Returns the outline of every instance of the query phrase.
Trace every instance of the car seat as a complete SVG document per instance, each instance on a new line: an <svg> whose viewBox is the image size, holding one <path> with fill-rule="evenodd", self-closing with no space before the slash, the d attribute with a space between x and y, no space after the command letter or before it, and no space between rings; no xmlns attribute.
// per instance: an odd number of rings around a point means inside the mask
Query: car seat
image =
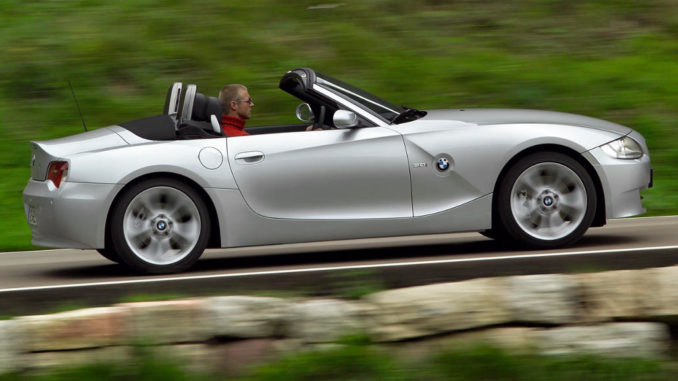
<svg viewBox="0 0 678 381"><path fill-rule="evenodd" d="M197 87L192 84L187 86L182 107L181 117L177 131L177 136L184 139L209 138L225 136L219 124L222 112L221 104L216 97L208 97L196 91Z"/></svg>

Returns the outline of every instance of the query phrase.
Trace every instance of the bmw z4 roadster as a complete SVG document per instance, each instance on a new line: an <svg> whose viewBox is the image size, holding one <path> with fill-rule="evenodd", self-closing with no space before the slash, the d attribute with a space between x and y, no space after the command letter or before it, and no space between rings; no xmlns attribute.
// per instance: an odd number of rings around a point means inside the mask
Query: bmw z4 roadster
<svg viewBox="0 0 678 381"><path fill-rule="evenodd" d="M43 247L95 249L109 259L145 273L166 273L184 271L195 263L206 248L226 248L287 243L471 231L528 248L546 249L573 244L592 226L603 226L607 219L644 214L640 191L652 186L652 172L647 145L642 135L630 128L594 118L555 112L501 109L420 110L395 105L358 88L304 67L285 72L278 87L302 101L296 111L301 124L247 128L250 136L226 137L219 126L221 107L217 99L198 93L195 85L173 84L168 91L162 114L54 140L32 142L31 177L23 193L25 213L32 232L32 243ZM315 130L305 131L310 122Z"/></svg>

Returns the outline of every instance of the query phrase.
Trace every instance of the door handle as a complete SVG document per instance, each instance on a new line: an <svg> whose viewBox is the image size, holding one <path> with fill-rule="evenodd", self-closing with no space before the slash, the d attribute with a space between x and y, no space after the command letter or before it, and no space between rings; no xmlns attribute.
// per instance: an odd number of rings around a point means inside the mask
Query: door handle
<svg viewBox="0 0 678 381"><path fill-rule="evenodd" d="M256 163L261 161L264 159L264 155L262 152L256 151L248 151L250 152L245 152L239 153L235 155L235 160L237 161L241 161L248 164Z"/></svg>

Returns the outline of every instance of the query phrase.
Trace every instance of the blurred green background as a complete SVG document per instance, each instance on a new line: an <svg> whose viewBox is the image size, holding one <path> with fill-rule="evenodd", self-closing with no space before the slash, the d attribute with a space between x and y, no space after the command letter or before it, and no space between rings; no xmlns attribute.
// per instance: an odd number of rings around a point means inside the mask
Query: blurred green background
<svg viewBox="0 0 678 381"><path fill-rule="evenodd" d="M297 101L277 88L279 77L287 70L304 65L352 83L393 102L423 109L495 107L544 109L576 113L610 120L639 130L648 140L656 173L655 188L644 192L648 215L676 214L678 207L678 180L675 167L678 159L678 4L673 0L616 1L526 0L513 2L504 0L449 1L435 0L342 0L331 5L316 1L249 0L245 1L198 0L192 2L145 0L20 1L0 0L0 196L0 250L30 249L30 234L23 213L21 193L29 177L30 141L66 136L83 130L68 84L71 80L89 129L160 113L170 82L196 83L200 92L215 96L224 83L245 83L257 102L250 125L296 122L293 111Z"/></svg>

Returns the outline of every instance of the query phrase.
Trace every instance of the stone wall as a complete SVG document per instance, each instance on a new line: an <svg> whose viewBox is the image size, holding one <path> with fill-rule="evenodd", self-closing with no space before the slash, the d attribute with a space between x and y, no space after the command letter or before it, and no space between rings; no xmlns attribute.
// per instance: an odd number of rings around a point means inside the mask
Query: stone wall
<svg viewBox="0 0 678 381"><path fill-rule="evenodd" d="M19 317L0 322L0 372L40 369L60 365L133 359L138 344L153 345L159 351L178 359L190 368L236 370L245 365L272 359L278 354L331 344L343 336L359 333L368 335L376 344L400 348L414 347L431 349L468 343L483 342L513 350L528 350L546 354L592 353L609 356L666 357L672 346L671 327L678 316L678 267L658 268L569 275L557 274L488 278L391 290L370 294L358 301L327 299L287 299L267 297L231 296L156 302L130 303L45 315Z"/></svg>

